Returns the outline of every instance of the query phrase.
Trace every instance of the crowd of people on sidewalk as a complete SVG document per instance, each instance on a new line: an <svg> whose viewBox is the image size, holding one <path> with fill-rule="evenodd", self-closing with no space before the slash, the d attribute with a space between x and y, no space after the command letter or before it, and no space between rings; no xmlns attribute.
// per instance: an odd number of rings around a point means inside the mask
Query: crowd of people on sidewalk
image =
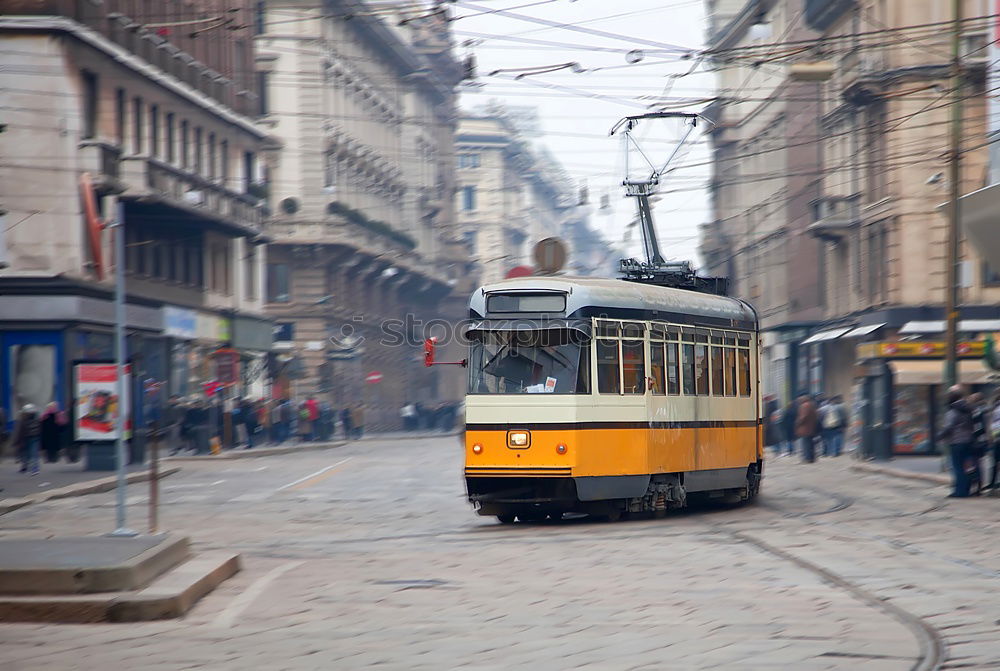
<svg viewBox="0 0 1000 671"><path fill-rule="evenodd" d="M400 412L403 422L404 431L433 430L449 431L455 428L460 412L460 405L456 403L448 403L444 402L431 406L426 406L418 402L407 401L402 407Z"/></svg>
<svg viewBox="0 0 1000 671"><path fill-rule="evenodd" d="M950 387L947 395L948 409L938 437L948 446L948 459L952 473L953 491L949 496L955 498L975 496L987 490L996 490L998 486L998 472L1000 465L1000 391L988 402L981 393L971 393L963 384ZM982 466L987 455L990 463L988 479L984 477L987 471Z"/></svg>
<svg viewBox="0 0 1000 671"><path fill-rule="evenodd" d="M778 456L794 456L797 447L802 461L809 463L816 461L817 447L821 449L822 456L839 458L844 448L844 435L848 425L848 415L846 407L840 395L828 398L801 393L797 399L782 407L774 396L765 397L764 426L764 443Z"/></svg>
<svg viewBox="0 0 1000 671"><path fill-rule="evenodd" d="M329 403L310 396L299 402L287 398L271 400L242 398L235 401L230 414L232 437L232 447L246 449L267 444L278 446L294 439L302 443L330 441L340 435L349 440L362 438L364 431L364 407L361 403L335 410ZM220 404L198 398L186 399L175 396L169 398L165 424L171 454L186 452L205 454L221 449L225 418Z"/></svg>

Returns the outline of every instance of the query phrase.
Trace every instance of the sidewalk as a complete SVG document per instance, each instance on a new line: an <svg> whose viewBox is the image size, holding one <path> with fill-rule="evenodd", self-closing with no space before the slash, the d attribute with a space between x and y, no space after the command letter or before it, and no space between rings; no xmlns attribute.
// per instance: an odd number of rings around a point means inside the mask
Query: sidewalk
<svg viewBox="0 0 1000 671"><path fill-rule="evenodd" d="M936 484L947 485L951 482L950 473L941 471L941 457L937 455L927 456L903 456L895 457L888 462L880 461L854 461L851 465L851 469L907 479L923 481Z"/></svg>

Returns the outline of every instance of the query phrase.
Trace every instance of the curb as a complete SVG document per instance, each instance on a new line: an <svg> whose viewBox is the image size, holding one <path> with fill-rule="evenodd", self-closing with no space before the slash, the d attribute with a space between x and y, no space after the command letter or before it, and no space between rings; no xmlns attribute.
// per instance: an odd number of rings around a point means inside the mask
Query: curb
<svg viewBox="0 0 1000 671"><path fill-rule="evenodd" d="M900 478L928 482L941 485L947 485L951 484L950 476L913 472L890 467L863 463L850 465L851 470L860 471Z"/></svg>
<svg viewBox="0 0 1000 671"><path fill-rule="evenodd" d="M332 442L282 447L243 449L231 449L216 455L183 455L162 457L160 461L169 462L202 462L239 459L286 454L300 452L330 449L341 447L348 443L345 441Z"/></svg>
<svg viewBox="0 0 1000 671"><path fill-rule="evenodd" d="M110 476L40 492L36 495L23 498L9 498L0 500L0 516L26 506L51 500L85 495L113 490L117 485L117 476ZM126 478L126 483L131 484L148 481L150 477L150 470L129 473ZM158 479L162 479L181 470L180 466L162 468L158 475Z"/></svg>

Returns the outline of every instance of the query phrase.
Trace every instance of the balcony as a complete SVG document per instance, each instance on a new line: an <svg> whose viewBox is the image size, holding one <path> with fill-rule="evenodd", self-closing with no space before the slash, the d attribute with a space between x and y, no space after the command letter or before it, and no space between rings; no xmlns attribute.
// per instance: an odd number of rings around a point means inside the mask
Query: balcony
<svg viewBox="0 0 1000 671"><path fill-rule="evenodd" d="M814 221L806 228L806 232L813 236L822 240L836 242L846 237L849 233L860 225L860 218L858 212L858 196L839 196L823 198L813 203Z"/></svg>
<svg viewBox="0 0 1000 671"><path fill-rule="evenodd" d="M171 207L193 217L206 219L232 234L256 236L262 233L262 212L257 199L247 194L238 193L215 183L151 157L134 156L123 159L122 178L127 188L121 197L149 204L160 204Z"/></svg>
<svg viewBox="0 0 1000 671"><path fill-rule="evenodd" d="M80 165L83 171L90 174L96 191L100 194L117 194L122 192L126 187L120 182L121 172L120 164L121 152L117 145L100 140L83 140L79 146Z"/></svg>
<svg viewBox="0 0 1000 671"><path fill-rule="evenodd" d="M806 0L805 19L808 26L820 32L824 32L849 10L855 6L855 0Z"/></svg>

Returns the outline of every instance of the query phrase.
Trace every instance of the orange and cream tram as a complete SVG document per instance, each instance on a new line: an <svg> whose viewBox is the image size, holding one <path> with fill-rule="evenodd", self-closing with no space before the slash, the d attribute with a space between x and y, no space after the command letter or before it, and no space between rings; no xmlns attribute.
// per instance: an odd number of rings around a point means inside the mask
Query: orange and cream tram
<svg viewBox="0 0 1000 671"><path fill-rule="evenodd" d="M504 523L582 512L617 520L623 513L664 510L684 506L691 496L721 496L747 502L759 492L763 463L757 317L751 306L734 298L621 280L556 277L528 277L490 284L476 291L469 304L473 322L467 333L470 345L465 468L468 496L480 515L495 516Z"/></svg>

